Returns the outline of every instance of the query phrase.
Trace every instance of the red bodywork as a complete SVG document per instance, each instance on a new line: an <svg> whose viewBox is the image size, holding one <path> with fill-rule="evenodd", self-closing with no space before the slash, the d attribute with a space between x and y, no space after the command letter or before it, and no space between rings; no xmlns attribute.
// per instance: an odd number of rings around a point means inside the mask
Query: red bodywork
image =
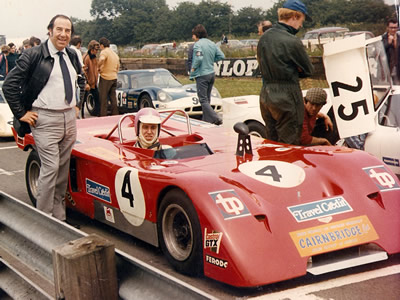
<svg viewBox="0 0 400 300"><path fill-rule="evenodd" d="M192 201L199 217L203 239L204 274L209 277L234 286L246 287L257 286L305 275L310 257L363 244L376 244L389 254L400 252L400 183L390 170L377 159L365 152L337 147L300 147L280 144L252 137L253 155L236 156L237 135L221 127L208 126L203 122L192 121L193 134L188 133L183 118L171 118L162 126L175 136L162 132L160 141L173 147L206 143L214 154L169 160L153 158L154 151L134 148L134 133L133 122L125 122L122 128L125 138L121 145L116 129L107 139L111 129L118 123L120 116L78 120L78 138L72 154L68 205L90 217L126 231L139 238L158 246L158 240L156 228L158 206L164 195L172 188L178 188L184 191ZM126 176L126 169L137 173L138 181L131 178L132 190L136 201L143 199L144 210L138 208L144 219L132 217L136 212L120 208L128 199L118 200L117 194L124 191L125 186L121 184L121 174ZM22 149L34 144L32 136L28 135L18 144Z"/></svg>

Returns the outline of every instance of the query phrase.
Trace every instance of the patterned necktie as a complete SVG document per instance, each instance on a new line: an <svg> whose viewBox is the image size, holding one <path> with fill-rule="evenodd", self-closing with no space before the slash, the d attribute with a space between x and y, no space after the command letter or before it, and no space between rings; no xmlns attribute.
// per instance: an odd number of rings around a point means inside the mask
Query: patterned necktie
<svg viewBox="0 0 400 300"><path fill-rule="evenodd" d="M71 79L69 71L65 61L63 57L63 52L60 51L56 53L60 56L59 57L60 65L62 73L64 83L65 97L67 103L70 104L72 100L73 94Z"/></svg>

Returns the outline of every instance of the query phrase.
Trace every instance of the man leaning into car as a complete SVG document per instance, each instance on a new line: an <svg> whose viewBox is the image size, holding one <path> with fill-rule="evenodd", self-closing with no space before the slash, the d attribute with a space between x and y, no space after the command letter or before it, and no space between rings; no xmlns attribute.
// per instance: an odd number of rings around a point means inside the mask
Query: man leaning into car
<svg viewBox="0 0 400 300"><path fill-rule="evenodd" d="M263 80L263 84L260 95L260 107L262 116L266 124L266 133L267 139L283 143L299 145L304 117L304 107L302 94L299 83L299 77L303 78L311 76L313 67L300 39L294 36L302 26L305 18L309 19L305 5L299 0L287 0L278 11L279 22L261 36L257 49L257 57L262 75Z"/></svg>
<svg viewBox="0 0 400 300"><path fill-rule="evenodd" d="M70 157L72 148L76 140L76 118L79 112L78 105L75 95L77 81L81 90L80 100L82 100L85 83L84 77L80 76L82 69L76 52L67 47L74 31L74 27L70 18L64 15L57 15L51 19L47 28L49 37L47 41L35 47L25 50L17 62L15 68L9 73L3 86L3 91L9 105L15 117L13 126L17 129L17 124L21 124L17 134L22 137L31 130L41 162L40 174L38 179L37 208L50 215L60 220L66 221L65 196L67 188Z"/></svg>

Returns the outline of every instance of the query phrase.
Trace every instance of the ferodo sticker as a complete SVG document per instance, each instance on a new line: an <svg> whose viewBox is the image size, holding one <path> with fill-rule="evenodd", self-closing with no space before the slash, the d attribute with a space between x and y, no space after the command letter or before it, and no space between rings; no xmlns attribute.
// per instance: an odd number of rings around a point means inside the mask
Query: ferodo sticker
<svg viewBox="0 0 400 300"><path fill-rule="evenodd" d="M328 251L332 251L370 242L378 239L379 238L373 226L366 215L339 221L325 225L303 229L289 233L300 255L304 257L320 254Z"/></svg>
<svg viewBox="0 0 400 300"><path fill-rule="evenodd" d="M239 171L246 175L250 177L266 184L278 187L285 188L289 188L297 186L301 184L305 179L305 171L300 167L296 165L290 163L279 161L267 160L262 161L257 161L247 162L239 165Z"/></svg>
<svg viewBox="0 0 400 300"><path fill-rule="evenodd" d="M206 262L219 267L225 269L227 268L228 264L228 262L222 259L216 258L212 256L208 255L206 255Z"/></svg>
<svg viewBox="0 0 400 300"><path fill-rule="evenodd" d="M399 185L394 178L388 171L385 166L381 165L382 166L376 166L364 168L363 169L369 176L380 190L383 191L391 190L400 189Z"/></svg>
<svg viewBox="0 0 400 300"><path fill-rule="evenodd" d="M116 196L121 212L127 220L130 223L135 226L140 226L144 221L146 210L144 196L142 188L139 179L138 170L130 167L125 167L118 170L115 179L115 190Z"/></svg>

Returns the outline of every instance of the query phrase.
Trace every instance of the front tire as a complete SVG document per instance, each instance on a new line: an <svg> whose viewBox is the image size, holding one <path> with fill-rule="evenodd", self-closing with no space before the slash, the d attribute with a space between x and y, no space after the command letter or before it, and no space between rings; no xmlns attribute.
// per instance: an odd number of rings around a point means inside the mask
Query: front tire
<svg viewBox="0 0 400 300"><path fill-rule="evenodd" d="M158 232L161 248L169 263L179 272L190 275L201 275L203 272L203 263L202 240L201 228L196 211L191 201L183 191L175 189L167 193L160 205L157 219Z"/></svg>
<svg viewBox="0 0 400 300"><path fill-rule="evenodd" d="M145 107L147 107L154 108L152 100L149 95L146 94L142 96L139 101L139 109L141 109Z"/></svg>
<svg viewBox="0 0 400 300"><path fill-rule="evenodd" d="M38 154L36 150L32 150L29 155L27 161L25 169L25 178L28 194L32 203L34 207L36 207L38 190L38 181L40 172L41 162Z"/></svg>
<svg viewBox="0 0 400 300"><path fill-rule="evenodd" d="M86 98L86 102L85 100L87 110L91 116L95 116L96 115L97 107L98 104L97 104L93 95L89 92Z"/></svg>

